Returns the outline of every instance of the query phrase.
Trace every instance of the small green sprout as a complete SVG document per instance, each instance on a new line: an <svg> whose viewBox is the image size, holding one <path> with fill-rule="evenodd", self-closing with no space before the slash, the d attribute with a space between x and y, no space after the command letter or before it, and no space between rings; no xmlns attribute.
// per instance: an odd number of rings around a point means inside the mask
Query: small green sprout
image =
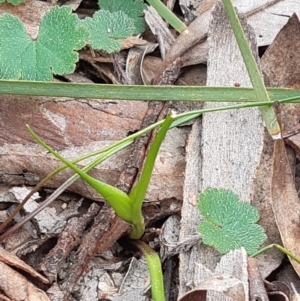
<svg viewBox="0 0 300 301"><path fill-rule="evenodd" d="M152 172L157 154L163 140L175 117L175 114L169 114L164 121L157 133L151 146L138 183L137 184L128 195L119 189L111 185L105 183L92 177L72 163L61 156L43 141L39 137L28 125L27 127L30 133L38 143L48 150L52 154L67 166L77 173L78 175L98 192L99 192L115 211L118 216L124 220L132 224L133 228L131 233L128 235L133 239L138 239L143 235L145 228L144 221L141 210L143 201L149 184Z"/></svg>
<svg viewBox="0 0 300 301"><path fill-rule="evenodd" d="M74 164L62 157L43 141L38 136L29 126L27 126L28 130L35 140L57 158L74 171L84 180L98 192L102 195L115 211L118 216L124 220L132 224L132 230L128 237L136 240L135 244L143 253L146 259L150 274L152 296L155 301L165 301L161 264L158 255L148 246L144 243L138 240L143 234L145 230L145 226L142 211L142 205L150 180L156 157L162 142L168 130L171 126L176 116L173 112L166 117L156 135L147 155L146 161L139 180L137 184L128 195L122 191L112 186L102 182L90 176L84 171L80 169Z"/></svg>

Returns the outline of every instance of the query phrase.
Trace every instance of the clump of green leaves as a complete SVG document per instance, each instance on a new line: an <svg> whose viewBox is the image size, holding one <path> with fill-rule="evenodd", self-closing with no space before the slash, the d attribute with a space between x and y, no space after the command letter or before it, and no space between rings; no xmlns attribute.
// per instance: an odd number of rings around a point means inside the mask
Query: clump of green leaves
<svg viewBox="0 0 300 301"><path fill-rule="evenodd" d="M75 51L80 49L86 44L87 36L87 32L82 23L76 15L72 13L71 8L66 6L60 7L56 6L45 15L41 23L38 37L35 42L30 38L25 28L19 18L10 14L5 13L0 16L0 78L8 79L48 81L52 79L52 73L61 75L73 72L75 68L75 64L78 60L78 53Z"/></svg>
<svg viewBox="0 0 300 301"><path fill-rule="evenodd" d="M208 245L212 246L217 249L220 253L224 254L232 250L244 247L249 255L251 255L255 253L260 245L266 240L266 235L263 229L260 225L256 224L259 219L259 214L257 209L247 203L240 202L238 196L229 190L208 188L203 193L199 195L198 209L206 220L201 222L199 226L199 231L202 235L203 242Z"/></svg>
<svg viewBox="0 0 300 301"><path fill-rule="evenodd" d="M53 78L53 74L62 75L74 72L78 58L78 51L87 44L91 45L94 49L101 50L111 53L120 51L122 47L120 40L125 39L130 36L140 33L145 29L145 22L142 17L144 8L146 7L142 0L129 0L123 1L116 0L112 1L99 1L102 9L94 14L93 18L87 18L81 21L76 14L72 13L71 8L67 6L53 7L44 17L41 22L37 39L33 40L28 34L24 26L18 17L11 14L5 13L0 16L0 79L30 80L41 81L51 81ZM10 0L17 4L16 0Z"/></svg>
<svg viewBox="0 0 300 301"><path fill-rule="evenodd" d="M6 0L7 2L7 3L11 4L15 6L23 2L25 2L25 0ZM1 0L0 0L0 4L5 3L5 0Z"/></svg>

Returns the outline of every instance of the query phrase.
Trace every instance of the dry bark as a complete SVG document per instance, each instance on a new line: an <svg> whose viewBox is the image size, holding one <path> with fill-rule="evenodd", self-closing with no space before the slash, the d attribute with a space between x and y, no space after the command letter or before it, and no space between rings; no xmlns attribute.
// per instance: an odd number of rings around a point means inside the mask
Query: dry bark
<svg viewBox="0 0 300 301"><path fill-rule="evenodd" d="M245 202L250 202L250 187L261 152L264 131L260 114L258 109L245 109L247 110L230 111L204 115L202 123L198 122L194 126L189 141L187 151L187 163L181 226L181 240L187 235L192 234L196 231L200 218L196 205L198 193L208 187L231 189ZM209 48L207 86L232 86L237 82L242 86L250 86L250 81L234 36L226 15L220 2L215 8L212 17L208 38ZM242 251L234 253L223 261L218 253L211 248L199 243L188 252L182 253L180 257L180 288L181 294L194 287L215 273L226 273L241 280L244 285L245 292L248 292L248 280L246 254ZM254 52L256 52L256 47L254 35L250 28L243 21L245 31ZM226 297L212 294L208 300L228 300ZM209 103L206 107L212 107ZM246 293L246 301L249 295Z"/></svg>
<svg viewBox="0 0 300 301"><path fill-rule="evenodd" d="M2 129L0 136L0 181L10 186L27 184L34 185L60 165L58 161L35 143L25 129L25 124L30 124L35 131L50 145L68 159L73 159L89 152L98 150L140 129L144 119L149 117L148 106L146 102L108 101L40 98L36 97L0 96L0 125ZM185 166L183 150L188 129L183 128L171 130L164 143L157 161L146 200L157 201L167 198L182 199L182 189L184 165ZM91 171L91 175L113 185L119 184L119 179L127 164L132 164L127 161L133 154L133 148L129 147ZM101 201L102 197L82 181L78 181L70 187L70 190L97 201ZM73 174L69 171L65 171L57 176L46 185L49 187L57 187ZM139 164L135 168L140 168Z"/></svg>

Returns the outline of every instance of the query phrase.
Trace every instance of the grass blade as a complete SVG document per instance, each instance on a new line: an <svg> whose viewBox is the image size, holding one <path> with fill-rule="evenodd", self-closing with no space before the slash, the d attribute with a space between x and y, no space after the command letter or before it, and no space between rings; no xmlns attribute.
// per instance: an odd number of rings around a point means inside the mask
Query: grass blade
<svg viewBox="0 0 300 301"><path fill-rule="evenodd" d="M239 47L251 81L256 97L257 101L269 101L270 99L266 89L258 67L255 60L248 42L247 41L242 27L236 12L232 4L231 0L222 0L229 20L235 36ZM265 124L271 136L275 139L281 138L280 131L280 126L277 120L273 107L269 106L267 107L262 107L261 110Z"/></svg>
<svg viewBox="0 0 300 301"><path fill-rule="evenodd" d="M174 115L169 114L164 121L161 127L157 133L147 155L145 163L142 170L140 178L136 186L132 190L129 195L133 203L132 206L132 213L133 229L131 233L130 232L130 237L134 239L139 239L143 234L145 229L144 222L141 209L143 202L151 177L154 166L155 160L157 156L159 149L164 138L174 119Z"/></svg>
<svg viewBox="0 0 300 301"><path fill-rule="evenodd" d="M159 0L147 0L148 3L159 13L161 17L165 19L165 21L169 24L176 30L181 33L182 32L187 29L186 25L178 18L177 18L175 14L174 14Z"/></svg>
<svg viewBox="0 0 300 301"><path fill-rule="evenodd" d="M48 82L22 81L18 81L0 80L0 94L17 95L43 96L56 97L89 98L98 99L98 101L110 99L119 100L171 101L178 101L233 102L253 102L257 101L253 88L221 87L178 86L140 86L96 84L70 83ZM271 101L279 100L283 98L295 97L300 95L300 90L285 88L268 88L267 91Z"/></svg>

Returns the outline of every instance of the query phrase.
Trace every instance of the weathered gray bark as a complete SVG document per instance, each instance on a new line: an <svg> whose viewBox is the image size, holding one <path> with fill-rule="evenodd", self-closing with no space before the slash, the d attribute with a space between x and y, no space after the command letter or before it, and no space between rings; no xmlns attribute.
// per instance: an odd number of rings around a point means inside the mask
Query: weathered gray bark
<svg viewBox="0 0 300 301"><path fill-rule="evenodd" d="M187 163L181 226L181 240L187 235L195 232L199 223L200 219L196 204L198 193L209 187L230 189L239 196L241 200L250 203L251 184L260 158L263 144L264 130L261 116L258 109L246 109L242 110L228 111L204 115L203 119L195 124L191 133L187 150ZM233 86L236 82L243 86L251 86L250 81L233 33L223 9L223 5L218 3L213 11L208 40L209 45L207 86ZM242 250L234 252L222 258L211 248L200 243L187 252L180 255L180 290L182 294L214 274L223 273L229 274L241 280L244 284L246 295L248 291L248 283L246 255ZM243 25L254 52L256 52L256 45L253 32L248 25ZM231 300L223 296L211 294L209 300ZM211 107L216 105L207 104L206 107Z"/></svg>

